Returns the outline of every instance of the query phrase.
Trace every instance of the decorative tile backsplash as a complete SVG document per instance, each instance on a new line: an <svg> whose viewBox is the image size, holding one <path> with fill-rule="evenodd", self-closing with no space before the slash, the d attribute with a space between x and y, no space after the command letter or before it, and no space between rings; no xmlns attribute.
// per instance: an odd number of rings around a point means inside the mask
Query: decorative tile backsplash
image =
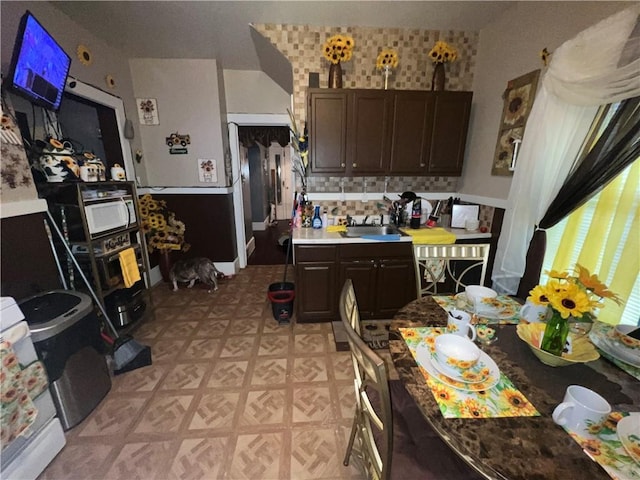
<svg viewBox="0 0 640 480"><path fill-rule="evenodd" d="M411 191L415 191L456 192L459 177L389 177L386 187L386 191L394 192ZM385 192L385 177L354 177L344 179L344 189L345 193L364 193L364 181L366 180L368 192ZM314 177L307 177L307 189L309 192L324 193L330 193L335 192L337 196L340 192L340 181L342 177Z"/></svg>
<svg viewBox="0 0 640 480"><path fill-rule="evenodd" d="M377 54L384 48L393 48L398 52L399 64L389 78L389 89L408 90L430 90L434 66L427 54L438 40L443 40L458 49L458 61L446 64L446 90L467 91L472 89L474 70L480 33L473 31L450 31L369 27L345 27L269 24L255 24L254 28L274 45L291 62L293 74L293 113L301 129L306 119L306 99L310 73L319 73L320 88L327 88L330 63L322 55L322 45L331 36L340 33L348 33L354 40L355 47L352 59L342 64L344 88L358 88L383 89L384 81L382 71L375 69ZM411 190L415 191L452 193L457 190L458 177L391 177L386 189L393 192ZM340 192L339 177L315 177L307 177L307 191L321 193ZM384 192L384 177L367 177L367 190L371 192ZM362 177L345 179L345 192L363 192ZM299 178L294 186L299 187Z"/></svg>
<svg viewBox="0 0 640 480"><path fill-rule="evenodd" d="M475 31L448 31L368 27L323 27L304 25L255 24L254 28L265 37L291 62L293 73L294 114L301 125L306 118L306 97L310 72L319 72L320 88L326 88L330 63L322 56L322 45L330 36L340 33L348 33L354 40L355 47L352 60L342 63L344 88L361 88L382 89L384 84L383 72L375 68L376 57L383 48L393 48L398 52L399 64L389 79L389 88L407 90L430 90L434 65L428 57L428 53L437 40L443 40L458 49L458 61L445 64L446 74L446 89L457 91L472 90L473 74L479 39L479 33Z"/></svg>

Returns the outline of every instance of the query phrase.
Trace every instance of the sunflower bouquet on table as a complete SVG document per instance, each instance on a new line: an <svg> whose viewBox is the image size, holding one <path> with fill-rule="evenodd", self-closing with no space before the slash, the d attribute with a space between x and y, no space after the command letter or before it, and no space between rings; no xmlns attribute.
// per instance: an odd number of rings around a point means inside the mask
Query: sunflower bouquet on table
<svg viewBox="0 0 640 480"><path fill-rule="evenodd" d="M603 300L608 298L620 305L621 299L604 284L599 280L597 275L590 273L588 269L576 263L572 276L569 272L560 272L553 270L548 272L549 280L546 285L538 285L531 290L528 299L535 304L546 306L550 309L551 314L546 326L541 345L541 349L556 355L560 355L565 347L566 340L569 332L569 322L592 323L595 319L597 310L604 307Z"/></svg>
<svg viewBox="0 0 640 480"><path fill-rule="evenodd" d="M150 253L156 250L162 251L175 250L185 252L189 250L190 244L185 242L185 234L186 228L184 223L176 219L175 214L167 209L166 202L162 200L156 200L150 194L146 194L139 199L139 208L141 219L141 230L145 233Z"/></svg>

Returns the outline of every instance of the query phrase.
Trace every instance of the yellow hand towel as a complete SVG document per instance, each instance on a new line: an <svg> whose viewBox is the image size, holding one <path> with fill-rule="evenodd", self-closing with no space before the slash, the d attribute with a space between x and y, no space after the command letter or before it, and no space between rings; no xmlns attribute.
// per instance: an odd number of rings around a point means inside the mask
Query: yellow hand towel
<svg viewBox="0 0 640 480"><path fill-rule="evenodd" d="M119 252L119 259L124 281L125 287L129 288L141 279L136 256L133 248L129 248Z"/></svg>
<svg viewBox="0 0 640 480"><path fill-rule="evenodd" d="M345 232L348 230L347 229L346 225L328 225L326 229L327 232Z"/></svg>
<svg viewBox="0 0 640 480"><path fill-rule="evenodd" d="M450 244L455 243L457 237L440 226L435 228L405 229L401 229L402 232L412 237L412 244Z"/></svg>

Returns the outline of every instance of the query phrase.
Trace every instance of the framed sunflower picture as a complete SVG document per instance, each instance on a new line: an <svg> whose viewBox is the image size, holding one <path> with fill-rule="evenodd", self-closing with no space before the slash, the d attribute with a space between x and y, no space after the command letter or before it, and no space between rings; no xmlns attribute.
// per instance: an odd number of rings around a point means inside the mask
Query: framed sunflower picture
<svg viewBox="0 0 640 480"><path fill-rule="evenodd" d="M532 107L537 89L540 70L538 69L512 80L507 83L507 87L503 95L504 104L492 169L491 175L512 176L513 172L510 168L515 155L517 155L517 147L523 136L528 116Z"/></svg>

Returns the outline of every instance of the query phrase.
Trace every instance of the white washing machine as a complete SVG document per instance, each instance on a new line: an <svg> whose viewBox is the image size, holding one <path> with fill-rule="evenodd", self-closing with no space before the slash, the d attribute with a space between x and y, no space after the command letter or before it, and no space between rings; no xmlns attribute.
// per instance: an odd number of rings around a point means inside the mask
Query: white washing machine
<svg viewBox="0 0 640 480"><path fill-rule="evenodd" d="M49 389L45 388L43 392L33 400L37 413L35 420L23 434L5 444L1 444L0 463L0 478L6 479L35 480L62 449L66 443L65 437L61 423L56 416L56 409ZM36 352L31 339L29 327L22 312L12 297L0 297L0 336L10 342L21 366L27 366L38 360Z"/></svg>

